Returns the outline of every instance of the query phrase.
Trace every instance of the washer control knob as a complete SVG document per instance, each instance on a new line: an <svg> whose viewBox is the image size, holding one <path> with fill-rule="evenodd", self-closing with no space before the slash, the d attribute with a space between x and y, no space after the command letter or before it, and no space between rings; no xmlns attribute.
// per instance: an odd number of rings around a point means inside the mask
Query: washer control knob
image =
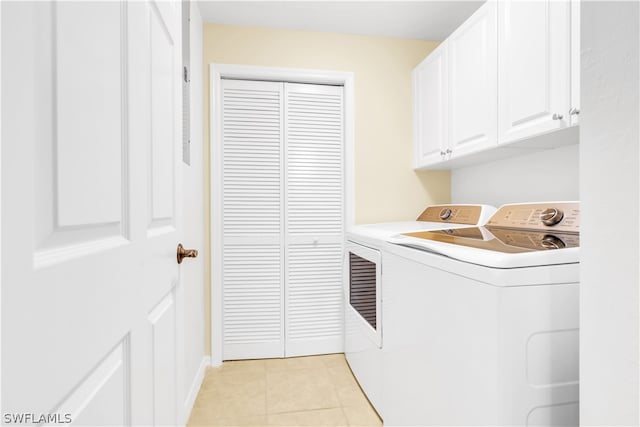
<svg viewBox="0 0 640 427"><path fill-rule="evenodd" d="M451 218L452 214L453 213L451 209L447 208L441 210L439 216L441 220L447 220Z"/></svg>
<svg viewBox="0 0 640 427"><path fill-rule="evenodd" d="M541 213L540 218L543 224L549 226L553 226L559 223L564 217L564 213L560 209L554 208L548 208Z"/></svg>
<svg viewBox="0 0 640 427"><path fill-rule="evenodd" d="M545 235L540 242L542 247L546 249L561 249L566 247L565 243L559 238L553 235Z"/></svg>

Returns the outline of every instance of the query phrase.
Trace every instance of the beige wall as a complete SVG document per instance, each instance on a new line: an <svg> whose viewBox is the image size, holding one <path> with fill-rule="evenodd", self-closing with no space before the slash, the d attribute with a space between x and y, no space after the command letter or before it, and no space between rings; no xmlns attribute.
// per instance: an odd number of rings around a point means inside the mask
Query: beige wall
<svg viewBox="0 0 640 427"><path fill-rule="evenodd" d="M412 167L412 117L411 70L439 43L425 41L378 37L207 24L204 30L204 55L205 77L210 63L236 64L353 72L355 84L355 219L359 223L414 219L426 205L450 202L450 176L448 172L413 172ZM204 83L205 111L205 206L209 207L209 80L207 76ZM206 348L210 348L210 331L206 330ZM206 299L206 313L210 316L209 298L207 294ZM210 263L204 276L210 278ZM211 225L207 221L206 236ZM209 316L205 324L210 327Z"/></svg>

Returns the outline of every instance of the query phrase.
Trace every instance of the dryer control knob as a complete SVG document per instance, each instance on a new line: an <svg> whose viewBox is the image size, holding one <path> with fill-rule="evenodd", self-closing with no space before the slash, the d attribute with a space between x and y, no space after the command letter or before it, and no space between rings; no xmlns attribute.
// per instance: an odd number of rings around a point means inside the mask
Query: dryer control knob
<svg viewBox="0 0 640 427"><path fill-rule="evenodd" d="M552 208L548 208L541 213L540 218L543 224L549 226L553 226L559 223L564 217L564 213L560 209Z"/></svg>
<svg viewBox="0 0 640 427"><path fill-rule="evenodd" d="M446 208L442 210L441 209L439 216L441 220L446 220L450 218L451 218L452 214L453 213L451 209L447 208Z"/></svg>
<svg viewBox="0 0 640 427"><path fill-rule="evenodd" d="M548 249L561 249L566 247L566 244L559 238L555 236L551 235L545 235L542 239L540 243L543 248Z"/></svg>

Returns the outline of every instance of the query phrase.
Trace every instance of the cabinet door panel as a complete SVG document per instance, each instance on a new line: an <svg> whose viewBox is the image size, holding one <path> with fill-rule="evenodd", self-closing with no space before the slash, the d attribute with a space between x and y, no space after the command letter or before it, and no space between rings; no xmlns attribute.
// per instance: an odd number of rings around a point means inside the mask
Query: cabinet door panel
<svg viewBox="0 0 640 427"><path fill-rule="evenodd" d="M571 82L571 108L574 112L570 118L572 126L579 124L580 98L580 0L571 0L571 16L570 20L571 30L570 48L571 64L571 70L570 74Z"/></svg>
<svg viewBox="0 0 640 427"><path fill-rule="evenodd" d="M562 1L519 1L499 2L499 72L500 78L498 91L499 99L499 143L506 143L565 127L569 124L569 92L570 88L569 59L570 26L569 3Z"/></svg>
<svg viewBox="0 0 640 427"><path fill-rule="evenodd" d="M450 146L454 157L463 154L496 145L497 85L497 42L496 3L489 2L484 5L449 38L449 75L450 99L449 118Z"/></svg>
<svg viewBox="0 0 640 427"><path fill-rule="evenodd" d="M419 168L443 161L441 154L447 147L448 130L447 125L447 92L448 88L447 67L447 55L446 44L442 44L434 51L415 69L413 74L414 112L414 121L415 167Z"/></svg>

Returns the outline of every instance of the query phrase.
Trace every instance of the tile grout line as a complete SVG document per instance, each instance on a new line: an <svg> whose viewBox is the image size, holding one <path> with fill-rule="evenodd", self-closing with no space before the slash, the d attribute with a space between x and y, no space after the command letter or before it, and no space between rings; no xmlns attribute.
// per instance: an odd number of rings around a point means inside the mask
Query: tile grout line
<svg viewBox="0 0 640 427"><path fill-rule="evenodd" d="M339 405L340 410L345 421L347 426L351 426L351 424L347 415L344 409L343 401L341 400L340 395L338 392L338 387L336 383L335 378L331 377L329 369L331 368L325 364L328 373L331 378L332 385L334 386L334 390L338 399ZM342 363L346 364L348 369L350 370L350 369L347 362L345 357Z"/></svg>
<svg viewBox="0 0 640 427"><path fill-rule="evenodd" d="M373 405L357 380L351 368L346 360L346 354L344 362L350 374L354 380L360 392L363 396L368 404L370 408L380 421L380 426L384 426L382 419L378 413L375 409ZM344 413L344 410L345 406L343 404L342 409ZM346 412L345 415L346 417ZM348 422L348 417L347 420Z"/></svg>
<svg viewBox="0 0 640 427"><path fill-rule="evenodd" d="M303 413L307 413L315 411L327 410L334 409L340 409L341 405L334 382L330 381L332 386L338 402L338 406L325 406L308 409L304 409L288 411L275 412L271 413L268 408L267 411L268 415L294 414ZM271 373L284 373L289 374L294 373L298 373L298 371L305 371L305 373L313 372L317 372L319 366L312 366L310 367L299 367L299 368L279 370ZM327 376L329 376L329 368L324 361L320 360L321 367L326 371ZM304 356L310 359L318 358L322 360L322 356ZM267 372L268 375L268 369Z"/></svg>
<svg viewBox="0 0 640 427"><path fill-rule="evenodd" d="M233 372L217 372L209 377L209 382L218 383L214 377L229 378L238 375L254 375L257 379L264 378L263 393L264 415L266 423L270 425L272 416L292 414L299 414L311 416L315 412L339 409L339 413L346 426L351 426L345 407L355 408L355 406L346 404L340 397L338 391L345 378L354 382L358 390L372 411L377 415L371 404L355 378L343 354L338 364L338 358L328 358L321 356L309 356L311 360L316 359L320 363L290 369L285 361L284 369L270 371L266 362L257 364L263 368L258 371L251 367L249 371L243 371L245 363L234 364ZM337 401L335 406L331 404L311 409L290 410L270 413L268 395L270 374L286 374L291 374L303 376L317 374L329 376L331 387ZM236 416L225 419L226 422L245 418ZM331 375L332 370L339 375ZM254 417L261 417L259 414ZM287 378L287 383L291 379Z"/></svg>
<svg viewBox="0 0 640 427"><path fill-rule="evenodd" d="M264 403L265 421L268 426L270 424L269 420L268 399L267 395L268 391L268 376L267 365L265 361L264 364Z"/></svg>

